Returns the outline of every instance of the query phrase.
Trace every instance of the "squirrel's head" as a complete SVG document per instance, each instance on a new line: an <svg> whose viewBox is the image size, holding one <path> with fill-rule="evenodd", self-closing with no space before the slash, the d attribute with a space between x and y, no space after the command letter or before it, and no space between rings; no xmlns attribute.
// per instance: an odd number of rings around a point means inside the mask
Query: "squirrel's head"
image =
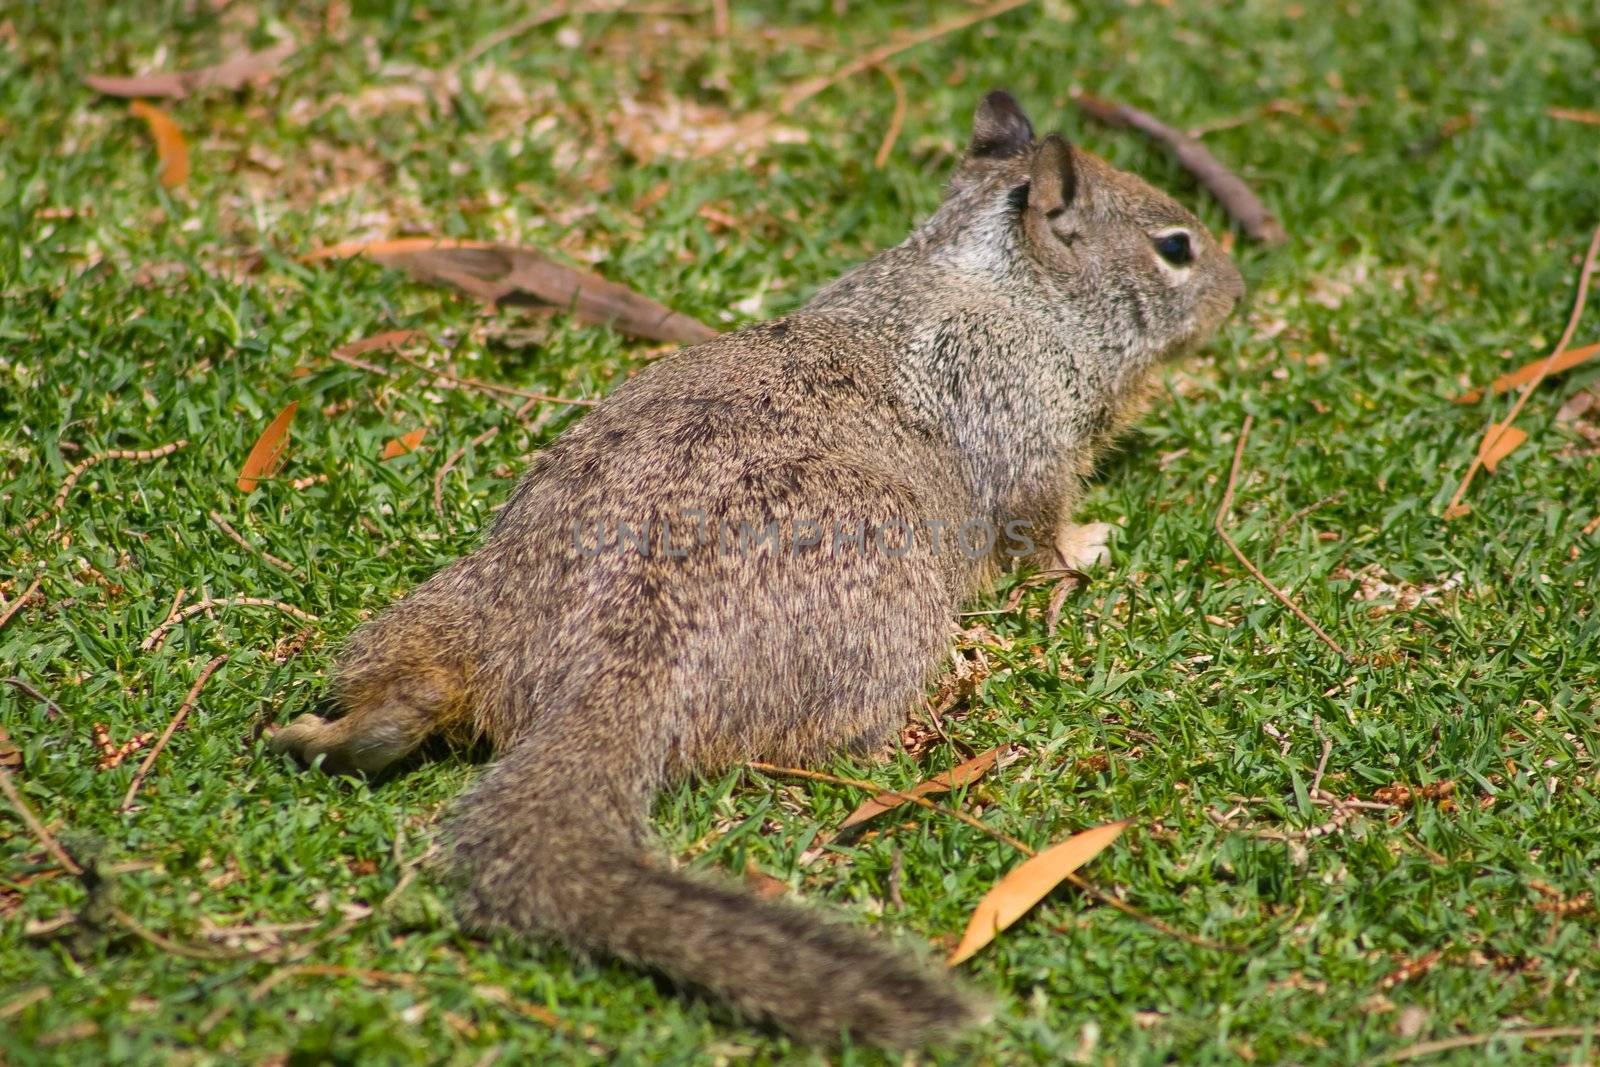
<svg viewBox="0 0 1600 1067"><path fill-rule="evenodd" d="M946 201L1010 230L1013 263L1000 268L1008 273L1021 268L1116 336L1106 338L1114 345L1156 359L1177 354L1214 331L1244 295L1243 281L1234 264L1199 220L1162 191L1051 134L1037 141L1028 118L1011 94L999 90L986 95L977 111L971 140Z"/></svg>

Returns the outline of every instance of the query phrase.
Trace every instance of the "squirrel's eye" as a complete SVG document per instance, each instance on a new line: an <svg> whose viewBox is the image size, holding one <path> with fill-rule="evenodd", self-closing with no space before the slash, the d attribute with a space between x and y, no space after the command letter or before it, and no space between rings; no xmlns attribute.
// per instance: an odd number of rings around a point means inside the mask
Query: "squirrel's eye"
<svg viewBox="0 0 1600 1067"><path fill-rule="evenodd" d="M1175 266L1184 266L1193 261L1193 251L1188 233L1180 231L1163 236L1155 241L1156 251L1168 262Z"/></svg>

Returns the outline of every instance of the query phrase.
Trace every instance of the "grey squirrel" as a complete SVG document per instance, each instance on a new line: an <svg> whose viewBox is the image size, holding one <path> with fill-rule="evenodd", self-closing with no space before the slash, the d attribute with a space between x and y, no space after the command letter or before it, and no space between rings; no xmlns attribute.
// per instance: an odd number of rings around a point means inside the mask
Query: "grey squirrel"
<svg viewBox="0 0 1600 1067"><path fill-rule="evenodd" d="M976 1002L942 974L798 906L758 900L714 879L677 871L650 843L649 805L665 783L759 758L793 764L875 747L895 733L939 669L957 611L1016 554L1047 564L1098 552L1070 517L1095 458L1138 411L1156 365L1205 339L1243 296L1240 274L1198 220L1162 192L1052 134L1040 140L1013 97L997 90L980 102L970 142L939 209L904 241L837 279L800 310L685 349L646 368L536 456L480 549L437 574L354 633L335 673L341 719L303 715L273 736L274 747L337 771L377 772L435 733L487 737L498 756L456 808L447 831L464 920L477 929L505 928L637 962L807 1040L916 1046L971 1022Z"/></svg>

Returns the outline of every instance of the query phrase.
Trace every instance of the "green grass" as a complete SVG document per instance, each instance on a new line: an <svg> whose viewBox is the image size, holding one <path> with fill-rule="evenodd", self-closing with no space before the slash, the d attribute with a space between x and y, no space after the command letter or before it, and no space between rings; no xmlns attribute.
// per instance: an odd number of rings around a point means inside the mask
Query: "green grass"
<svg viewBox="0 0 1600 1067"><path fill-rule="evenodd" d="M597 395L647 362L650 350L601 328L494 313L366 263L306 267L295 256L338 240L422 232L553 247L719 327L787 309L932 209L981 91L1012 86L1038 121L1174 190L1220 230L1227 220L1166 155L1132 134L1080 124L1067 104L1075 85L1199 126L1286 99L1296 106L1211 133L1207 143L1255 182L1295 236L1287 249L1238 248L1253 304L1189 365L1096 483L1085 515L1121 525L1114 565L1069 598L1059 630L1045 631L1046 589L1028 593L1018 613L975 616L992 673L946 725L970 749L1013 744L1016 757L962 798L989 823L1038 846L1113 818L1138 824L1086 873L1152 917L1240 952L1201 949L1060 890L963 969L998 1011L972 1044L927 1053L920 1062L1358 1062L1436 1037L1600 1022L1600 924L1594 911L1554 916L1541 884L1569 898L1593 889L1600 856L1600 768L1596 766L1600 553L1600 456L1555 410L1600 373L1583 369L1544 387L1520 420L1531 439L1495 476L1477 479L1466 519L1439 519L1484 424L1509 402L1452 405L1455 392L1549 350L1568 314L1577 256L1600 214L1600 128L1547 118L1547 106L1594 107L1600 22L1592 3L1101 5L1050 0L909 52L894 64L909 93L905 128L884 170L871 165L894 101L881 75L860 75L784 120L807 139L699 160L630 157L610 122L622 99L687 99L740 116L924 15L922 5L734 3L735 39L715 41L707 16L590 15L552 23L489 51L458 95L420 93L435 70L526 13L524 6L363 2L330 29L312 4L0 5L0 531L46 506L72 465L93 452L191 442L168 459L94 466L54 520L0 542L7 600L42 575L41 594L0 631L0 669L55 697L65 716L0 686L0 722L20 752L10 775L67 846L104 873L96 893L58 871L18 820L0 817L0 1006L43 985L49 995L0 1020L0 1054L8 1063L481 1062L815 1062L822 1058L623 967L459 932L431 868L394 894L475 767L444 752L380 783L330 781L263 753L256 731L317 704L337 642L361 619L473 544L522 458L575 416L519 425L495 397L432 388L404 364L391 382L324 359L338 344L399 326L432 330L456 372L531 388ZM944 945L1015 856L975 830L924 812L803 867L800 855L861 798L845 789L736 774L672 791L658 807L664 845L697 866L762 870L888 937ZM188 187L164 193L144 127L80 84L82 73L203 64L288 33L306 44L269 87L172 103L194 153ZM305 962L409 975L411 984L302 974L251 997L270 959L188 959L128 933L111 908L181 946L208 945L208 926L317 924L256 937L250 949L310 947ZM1236 565L1210 528L1244 414L1256 416L1235 508L1236 535L1266 572L1365 663L1350 669ZM99 771L92 723L118 740L163 728L210 657L229 654L125 815L118 810L139 758ZM1453 804L1357 813L1337 834L1282 841L1330 817L1307 798L1326 737L1327 789L1369 800L1384 786L1455 782ZM139 650L179 590L279 599L320 617L302 653L273 655L300 624L269 607L190 618L156 651ZM245 496L232 479L264 423L290 399L301 402L285 476ZM1593 1062L1599 1042L1503 1040L1427 1062ZM832 769L905 786L963 757L941 742L920 758ZM1396 611L1358 597L1375 580L1430 588L1456 576L1453 588ZM210 510L300 571L285 574L223 536ZM433 478L454 450L494 425L503 431L464 455L433 505ZM805 24L841 44L825 51L756 34ZM423 426L423 450L383 464L382 442ZM26 925L76 915L52 937L24 936ZM1385 979L1435 951L1437 963L1396 984ZM332 934L346 913L388 900L373 916ZM741 220L735 233L699 214L703 205ZM896 848L904 908L888 903ZM504 1002L555 1012L555 1029ZM849 1049L836 1062L894 1062Z"/></svg>

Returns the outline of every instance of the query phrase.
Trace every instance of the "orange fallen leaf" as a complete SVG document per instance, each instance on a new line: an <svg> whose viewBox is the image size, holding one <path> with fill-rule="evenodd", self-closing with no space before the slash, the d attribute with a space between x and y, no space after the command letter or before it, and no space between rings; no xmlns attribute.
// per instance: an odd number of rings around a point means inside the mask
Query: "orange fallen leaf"
<svg viewBox="0 0 1600 1067"><path fill-rule="evenodd" d="M189 157L187 145L178 126L164 110L136 99L130 105L130 114L144 120L154 139L161 167L159 180L164 187L171 189L183 185L189 175Z"/></svg>
<svg viewBox="0 0 1600 1067"><path fill-rule="evenodd" d="M943 792L962 787L980 778L994 767L1002 748L996 747L920 783L908 790L880 794L864 802L841 823L839 829L843 830L871 819L884 812L892 810L908 802L901 796L924 796Z"/></svg>
<svg viewBox="0 0 1600 1067"><path fill-rule="evenodd" d="M1517 369L1495 379L1487 389L1494 394L1503 394L1524 385L1538 376L1540 368L1548 357L1540 357ZM1547 374L1555 374L1563 372L1600 355L1600 344L1592 344L1563 352L1552 362ZM1473 404L1483 397L1485 390L1479 387L1455 398L1458 404Z"/></svg>
<svg viewBox="0 0 1600 1067"><path fill-rule="evenodd" d="M384 462L414 451L418 448L426 433L426 428L421 428L389 440L385 445L381 457Z"/></svg>
<svg viewBox="0 0 1600 1067"><path fill-rule="evenodd" d="M1550 117L1562 120L1573 121L1596 125L1600 125L1600 112L1556 107L1546 108L1546 112Z"/></svg>
<svg viewBox="0 0 1600 1067"><path fill-rule="evenodd" d="M290 401L268 425L256 441L247 457L236 482L237 489L246 493L252 492L257 486L259 479L270 478L279 469L288 440L289 428L298 406L298 401Z"/></svg>
<svg viewBox="0 0 1600 1067"><path fill-rule="evenodd" d="M972 957L1049 893L1064 879L1097 855L1119 837L1130 823L1125 820L1084 831L1030 858L1011 871L985 895L973 912L961 941L947 961L947 966L954 966Z"/></svg>
<svg viewBox="0 0 1600 1067"><path fill-rule="evenodd" d="M1514 426L1502 426L1496 422L1486 433L1479 446L1479 457L1483 465L1491 474L1495 472L1498 464L1527 439L1527 433Z"/></svg>

